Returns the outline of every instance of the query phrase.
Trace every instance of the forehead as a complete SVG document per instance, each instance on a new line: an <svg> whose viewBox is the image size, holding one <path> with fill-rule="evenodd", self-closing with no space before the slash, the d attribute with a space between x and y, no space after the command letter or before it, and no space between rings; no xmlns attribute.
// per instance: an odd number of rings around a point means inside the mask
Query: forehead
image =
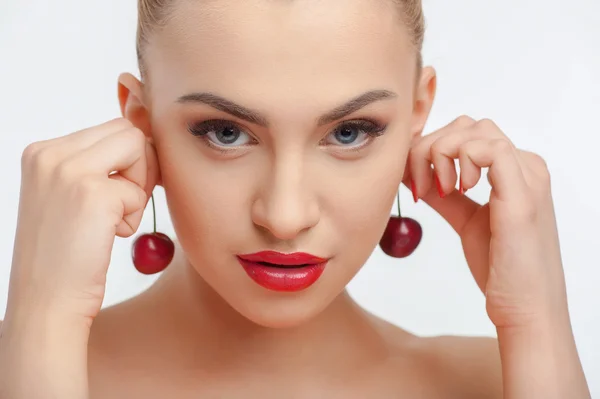
<svg viewBox="0 0 600 399"><path fill-rule="evenodd" d="M236 92L270 93L277 91L289 93L308 94L318 88L339 91L339 95L354 95L360 90L385 89L402 90L403 86L411 84L414 74L414 57L410 48L410 42L396 7L391 0L208 0L200 1L180 0L167 24L152 40L146 54L150 79L161 91L179 95L181 91L200 88L222 94L230 88L235 88Z"/></svg>

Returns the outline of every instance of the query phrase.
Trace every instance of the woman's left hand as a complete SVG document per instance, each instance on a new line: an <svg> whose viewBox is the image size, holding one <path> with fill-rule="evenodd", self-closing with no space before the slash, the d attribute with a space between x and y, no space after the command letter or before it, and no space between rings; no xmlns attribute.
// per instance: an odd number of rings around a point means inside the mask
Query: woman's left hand
<svg viewBox="0 0 600 399"><path fill-rule="evenodd" d="M424 137L411 148L405 182L412 189L415 199L421 198L447 220L460 237L468 265L479 287L485 295L488 316L497 328L500 342L506 397L538 398L544 388L531 383L534 374L511 377L516 369L540 363L545 368L544 362L562 362L561 367L571 367L575 374L583 376L576 349L568 350L554 347L575 348L568 312L565 284L551 190L550 177L545 161L534 153L517 149L495 123L487 119L477 121L464 115L442 129ZM482 168L488 168L488 180L492 187L488 203L481 206L463 193L476 185L480 178ZM576 394L588 391L584 378L576 379L586 388L564 387L570 398L590 397ZM540 381L551 388L561 379L547 369L543 376L554 381ZM552 338L544 341L544 335L539 336L539 356L529 340L529 348L525 342L540 333ZM565 391L559 388L543 398L548 399ZM456 172L455 159L460 163L460 177ZM530 350L529 355L521 353L516 355L509 352ZM521 385L514 381L524 378ZM561 359L551 358L554 354ZM509 362L519 360L513 365Z"/></svg>
<svg viewBox="0 0 600 399"><path fill-rule="evenodd" d="M549 172L542 158L532 153L517 149L500 129L490 120L476 121L464 115L447 126L422 138L412 149L409 156L409 166L413 195L421 198L445 218L460 236L467 262L478 286L486 296L488 316L497 327L519 326L567 312L563 273L551 193ZM488 204L482 206L455 189L457 182L466 191L478 184L482 168L488 168L488 178L492 187ZM455 158L460 164L460 178L455 167Z"/></svg>

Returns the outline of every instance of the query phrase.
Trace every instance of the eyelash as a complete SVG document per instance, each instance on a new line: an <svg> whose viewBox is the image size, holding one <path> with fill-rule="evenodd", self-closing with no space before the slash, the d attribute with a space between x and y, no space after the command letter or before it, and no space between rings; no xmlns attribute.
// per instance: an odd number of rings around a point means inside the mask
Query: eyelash
<svg viewBox="0 0 600 399"><path fill-rule="evenodd" d="M381 124L376 121L369 119L358 119L356 120L350 120L341 123L332 130L328 135L348 127L354 128L366 134L368 138L360 144L352 146L337 146L341 147L342 151L359 151L370 144L376 138L383 135L388 125Z"/></svg>
<svg viewBox="0 0 600 399"><path fill-rule="evenodd" d="M187 129L191 134L202 139L208 146L222 153L230 152L240 148L249 146L257 143L257 140L251 136L235 123L227 120L213 119L195 123L188 124ZM348 127L356 129L370 137L358 145L350 146L339 145L343 151L359 151L370 144L376 138L384 134L388 126L371 119L358 119L342 122L326 135L334 134L338 131ZM224 128L231 127L242 131L250 136L251 143L233 147L221 146L211 141L207 136L209 132Z"/></svg>

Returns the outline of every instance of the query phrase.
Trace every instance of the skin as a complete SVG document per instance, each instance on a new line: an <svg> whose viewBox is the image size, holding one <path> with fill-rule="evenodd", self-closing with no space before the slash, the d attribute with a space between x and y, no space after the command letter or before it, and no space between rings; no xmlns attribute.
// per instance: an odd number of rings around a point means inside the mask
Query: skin
<svg viewBox="0 0 600 399"><path fill-rule="evenodd" d="M180 3L168 25L153 37L145 55L149 73L143 84L128 73L119 78L119 99L124 118L28 147L23 156L24 181L6 319L0 331L0 392L16 399L52 393L62 398L196 397L317 398L409 397L414 398L589 398L571 330L547 169L539 156L516 149L494 122L461 117L439 131L423 136L423 129L435 97L436 80L433 68L418 70L410 39L390 3L361 0L281 2L223 0L209 4ZM403 183L444 217L459 234L474 278L486 296L488 314L498 329L498 339L449 337L420 338L363 311L344 291L381 239L399 185ZM113 236L130 236L136 231L149 195L157 184L164 187L178 240L175 260L149 290L123 303L100 311ZM311 287L295 294L271 292L255 284L237 263L234 255L268 249L284 252L304 251L331 259L321 279ZM243 131L234 148L218 151L186 128L209 119L226 119ZM385 133L371 140L361 134L351 146L336 141L335 128L358 118L373 120L386 126ZM212 93L260 114L259 124L197 101L177 101L190 93ZM368 91L386 95L343 117L318 125L318 119ZM492 189L489 205L476 204L454 186L469 190L479 181L481 168L488 168ZM460 159L461 177L457 176L452 159ZM80 215L73 220L52 219L65 214ZM349 148L366 140L357 152Z"/></svg>

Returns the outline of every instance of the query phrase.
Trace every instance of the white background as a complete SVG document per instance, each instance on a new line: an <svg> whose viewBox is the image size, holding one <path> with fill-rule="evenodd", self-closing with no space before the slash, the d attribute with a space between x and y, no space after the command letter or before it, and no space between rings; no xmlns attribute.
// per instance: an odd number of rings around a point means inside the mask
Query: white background
<svg viewBox="0 0 600 399"><path fill-rule="evenodd" d="M600 3L596 0L425 0L428 28L424 57L439 71L439 94L428 127L428 132L463 114L494 119L518 146L544 155L551 169L573 326L582 359L594 396L600 394L600 213L597 204L600 199L600 118ZM3 172L0 188L0 318L4 316L19 194L21 152L28 143L65 134L119 116L115 81L122 70L137 73L135 53L136 1L106 0L99 2L72 0L0 0L0 168ZM486 314L484 301L467 269L459 241L448 225L424 203L413 204L408 190L402 190L403 212L419 220L424 226L424 241L415 254L406 260L387 259L378 248L350 287L351 293L366 308L417 334L495 335ZM155 279L137 274L130 264L130 239L116 241L105 303L111 305L141 291ZM162 190L157 192L159 228L166 233L172 233ZM480 186L469 193L483 202L489 189L484 178ZM142 229L151 230L152 214L147 211Z"/></svg>

